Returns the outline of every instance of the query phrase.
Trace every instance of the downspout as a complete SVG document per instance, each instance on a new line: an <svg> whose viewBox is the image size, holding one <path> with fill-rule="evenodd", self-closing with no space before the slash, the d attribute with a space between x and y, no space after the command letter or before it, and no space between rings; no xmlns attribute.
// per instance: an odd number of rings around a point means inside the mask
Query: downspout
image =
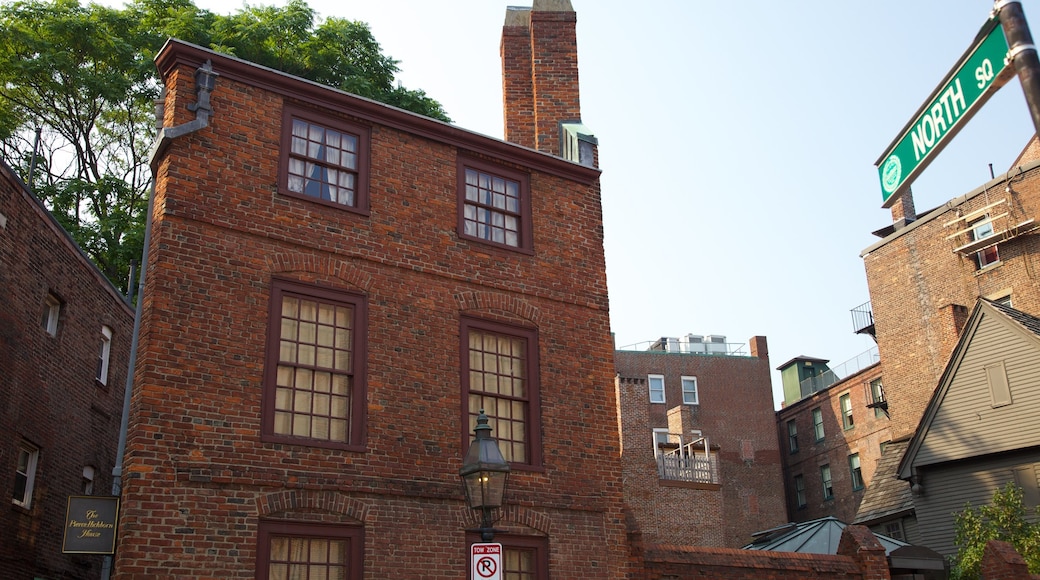
<svg viewBox="0 0 1040 580"><path fill-rule="evenodd" d="M173 139L198 131L208 126L211 113L210 96L218 74L213 71L211 61L208 61L195 72L197 102L187 107L196 114L195 119L186 123L172 127L161 127L150 153L150 166L152 173L146 221L141 271L139 278L132 338L115 464L113 471L112 496L121 497L123 458L125 453L133 384L141 326L145 281L151 235L155 193L155 178L159 158ZM113 563L113 555L105 555L101 572L101 580L110 580ZM157 102L156 109L157 122L162 123L162 105Z"/></svg>

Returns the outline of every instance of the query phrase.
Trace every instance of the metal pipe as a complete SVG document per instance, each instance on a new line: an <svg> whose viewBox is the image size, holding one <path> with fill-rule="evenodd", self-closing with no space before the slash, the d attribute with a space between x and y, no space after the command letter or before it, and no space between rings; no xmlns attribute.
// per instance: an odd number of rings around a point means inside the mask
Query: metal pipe
<svg viewBox="0 0 1040 580"><path fill-rule="evenodd" d="M999 0L994 6L1009 46L1009 57L1019 78L1035 130L1040 134L1040 61L1020 1Z"/></svg>

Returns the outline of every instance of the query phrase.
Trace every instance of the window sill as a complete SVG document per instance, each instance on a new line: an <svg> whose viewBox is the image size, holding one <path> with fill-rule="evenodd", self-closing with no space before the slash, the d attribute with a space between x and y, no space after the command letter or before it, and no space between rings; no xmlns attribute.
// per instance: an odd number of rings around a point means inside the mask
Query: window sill
<svg viewBox="0 0 1040 580"><path fill-rule="evenodd" d="M1003 265L1002 259L997 261L976 270L974 274L976 276L978 276L993 270Z"/></svg>

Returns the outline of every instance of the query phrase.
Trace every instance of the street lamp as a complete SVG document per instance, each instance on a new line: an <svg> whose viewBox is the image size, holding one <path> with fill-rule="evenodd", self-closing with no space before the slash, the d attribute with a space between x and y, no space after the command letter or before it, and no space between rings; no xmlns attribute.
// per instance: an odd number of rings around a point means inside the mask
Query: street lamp
<svg viewBox="0 0 1040 580"><path fill-rule="evenodd" d="M493 509L501 507L507 478L510 468L498 447L497 440L489 435L492 429L488 424L488 418L481 408L474 431L475 438L466 454L459 474L463 481L467 504L472 509L482 511L481 527L476 531L480 532L482 542L492 542L496 530L492 528L491 513Z"/></svg>

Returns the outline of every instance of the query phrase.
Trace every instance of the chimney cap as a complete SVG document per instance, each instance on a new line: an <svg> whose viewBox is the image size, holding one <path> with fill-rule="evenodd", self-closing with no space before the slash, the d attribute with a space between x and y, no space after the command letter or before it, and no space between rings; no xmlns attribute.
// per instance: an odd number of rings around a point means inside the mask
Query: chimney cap
<svg viewBox="0 0 1040 580"><path fill-rule="evenodd" d="M532 11L553 12L575 12L570 1L571 0L533 0Z"/></svg>

